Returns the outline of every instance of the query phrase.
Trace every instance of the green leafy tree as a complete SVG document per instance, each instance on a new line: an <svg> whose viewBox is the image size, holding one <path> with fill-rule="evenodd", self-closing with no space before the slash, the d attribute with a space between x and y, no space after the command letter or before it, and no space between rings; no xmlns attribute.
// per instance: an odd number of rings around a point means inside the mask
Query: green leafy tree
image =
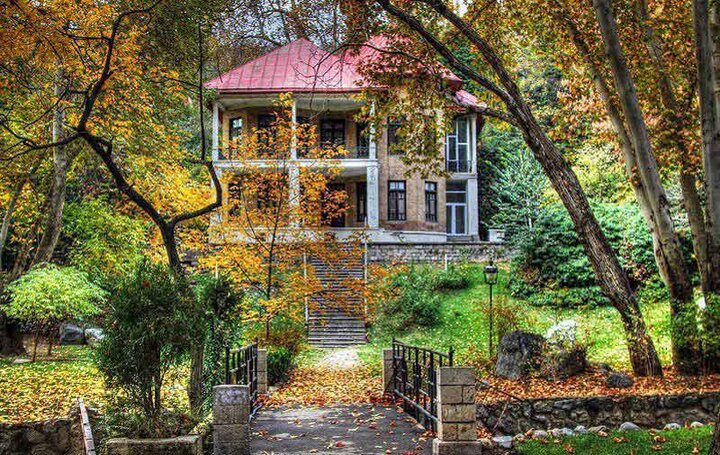
<svg viewBox="0 0 720 455"><path fill-rule="evenodd" d="M122 280L110 298L111 311L106 320L105 336L99 348L98 365L109 386L122 392L132 408L141 410L149 424L160 423L162 415L162 388L166 375L171 368L180 364L185 360L198 329L200 320L197 302L188 291L188 285L180 275L173 272L168 266L151 263L148 259L143 259L133 273Z"/></svg>
<svg viewBox="0 0 720 455"><path fill-rule="evenodd" d="M100 304L105 301L106 293L89 279L88 275L72 267L59 267L55 265L49 264L36 267L20 278L9 285L10 303L5 309L7 315L18 320L34 323L36 329L33 356L33 362L36 358L37 348L41 333L51 334L48 338L48 355L52 354L52 347L57 327L61 322L73 319L81 319L98 313Z"/></svg>

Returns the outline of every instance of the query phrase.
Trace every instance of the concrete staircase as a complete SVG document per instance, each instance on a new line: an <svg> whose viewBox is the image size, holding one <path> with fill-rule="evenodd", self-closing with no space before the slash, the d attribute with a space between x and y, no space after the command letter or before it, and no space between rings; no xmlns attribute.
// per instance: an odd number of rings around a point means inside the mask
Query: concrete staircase
<svg viewBox="0 0 720 455"><path fill-rule="evenodd" d="M308 340L311 345L322 348L334 348L351 346L366 343L366 329L364 319L364 299L356 290L348 288L349 281L363 282L364 274L364 265L362 260L339 259L329 263L313 258L309 258L309 263L314 269L315 275L322 285L323 290L322 294L313 298L310 305L308 321Z"/></svg>

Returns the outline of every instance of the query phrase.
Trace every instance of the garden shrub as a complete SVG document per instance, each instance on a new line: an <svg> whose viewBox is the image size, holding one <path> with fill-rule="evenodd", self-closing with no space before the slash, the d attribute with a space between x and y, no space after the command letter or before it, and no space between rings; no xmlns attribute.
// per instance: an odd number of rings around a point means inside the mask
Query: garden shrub
<svg viewBox="0 0 720 455"><path fill-rule="evenodd" d="M447 270L441 269L434 272L433 277L433 289L441 291L465 289L469 287L472 281L471 278L470 268L467 264L463 263L461 264L453 264L449 265Z"/></svg>
<svg viewBox="0 0 720 455"><path fill-rule="evenodd" d="M435 289L434 269L426 266L410 266L391 277L391 287L395 292L381 308L380 324L384 324L396 330L403 330L413 326L420 326L429 327L433 326L438 322L440 315L440 298Z"/></svg>
<svg viewBox="0 0 720 455"><path fill-rule="evenodd" d="M187 282L164 265L154 264L147 259L140 261L134 273L120 281L110 300L111 310L106 320L105 335L98 352L98 366L105 377L107 385L121 392L128 399L124 407L133 407L140 411L149 422L145 428L166 428L157 424L165 413L162 402L164 379L170 370L180 365L186 358L196 333L203 328L198 324L201 320L196 299L192 297ZM142 435L160 437L164 434Z"/></svg>
<svg viewBox="0 0 720 455"><path fill-rule="evenodd" d="M274 346L268 347L267 358L267 367L268 381L270 385L276 385L287 380L290 372L293 368L295 355L291 351L284 347Z"/></svg>
<svg viewBox="0 0 720 455"><path fill-rule="evenodd" d="M72 267L61 267L51 264L42 264L34 268L8 286L10 300L4 309L8 316L21 321L33 323L35 327L35 345L32 358L35 360L40 334L45 333L49 336L48 351L49 356L60 323L70 320L79 320L98 313L100 304L106 299L106 292L91 282L88 275Z"/></svg>
<svg viewBox="0 0 720 455"><path fill-rule="evenodd" d="M553 204L542 209L532 229L525 230L523 234L514 236L512 242L517 254L511 264L511 276L510 289L514 296L528 299L532 304L568 307L577 306L595 306L609 304L609 300L603 296L596 283L593 271L567 212L560 204ZM631 279L639 288L652 279L658 275L653 253L652 239L642 216L634 204L622 204L599 203L593 205L593 210L605 234ZM682 247L691 252L691 242L686 232L681 231ZM687 254L689 260L693 255Z"/></svg>

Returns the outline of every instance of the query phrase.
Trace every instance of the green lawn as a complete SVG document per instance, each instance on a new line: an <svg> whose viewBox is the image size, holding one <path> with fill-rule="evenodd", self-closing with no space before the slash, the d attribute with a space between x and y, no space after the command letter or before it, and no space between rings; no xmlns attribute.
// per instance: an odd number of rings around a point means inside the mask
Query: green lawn
<svg viewBox="0 0 720 455"><path fill-rule="evenodd" d="M605 437L593 435L574 436L551 442L544 442L533 440L518 445L518 452L522 455L565 455L569 453L588 455L640 455L661 454L674 455L699 453L703 454L707 452L712 436L712 426L695 429L685 429L670 431L660 431L653 434L647 431L629 432L622 433L614 432Z"/></svg>
<svg viewBox="0 0 720 455"><path fill-rule="evenodd" d="M483 282L481 265L472 268L472 285L467 289L443 293L440 324L431 328L416 328L394 335L405 342L445 350L453 345L461 362L471 360L477 365L487 358L488 322L487 317L488 287ZM628 369L629 365L622 327L617 311L613 307L568 309L557 310L545 307L536 307L512 298L507 291L507 272L505 268L500 275L499 283L494 289L495 301L505 299L516 306L507 311L519 319L523 328L541 334L557 322L564 319L574 319L579 323L580 339L587 344L589 357L592 362L606 362L617 368ZM670 363L669 312L668 305L663 303L643 305L643 311L652 336L664 364ZM374 366L380 364L381 348L390 346L393 335L376 326L370 331L371 342L360 349L361 359Z"/></svg>

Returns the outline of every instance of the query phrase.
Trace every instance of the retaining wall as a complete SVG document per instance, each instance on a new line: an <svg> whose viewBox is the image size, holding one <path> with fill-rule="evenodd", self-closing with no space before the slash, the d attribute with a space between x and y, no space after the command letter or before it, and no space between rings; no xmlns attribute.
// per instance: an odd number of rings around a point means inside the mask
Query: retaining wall
<svg viewBox="0 0 720 455"><path fill-rule="evenodd" d="M572 428L580 424L587 427L603 425L614 429L624 422L630 421L642 427L653 428L662 428L665 424L673 422L683 425L695 421L707 423L716 421L720 404L720 392L690 395L632 396L538 399L477 405L477 418L489 429L501 434L512 435L525 432L531 429Z"/></svg>
<svg viewBox="0 0 720 455"><path fill-rule="evenodd" d="M372 243L368 245L368 262L373 263L412 262L428 262L443 263L446 259L450 262L455 262L463 260L478 262L484 262L490 259L491 255L496 259L500 259L506 256L506 244L490 242L471 242L461 243Z"/></svg>

